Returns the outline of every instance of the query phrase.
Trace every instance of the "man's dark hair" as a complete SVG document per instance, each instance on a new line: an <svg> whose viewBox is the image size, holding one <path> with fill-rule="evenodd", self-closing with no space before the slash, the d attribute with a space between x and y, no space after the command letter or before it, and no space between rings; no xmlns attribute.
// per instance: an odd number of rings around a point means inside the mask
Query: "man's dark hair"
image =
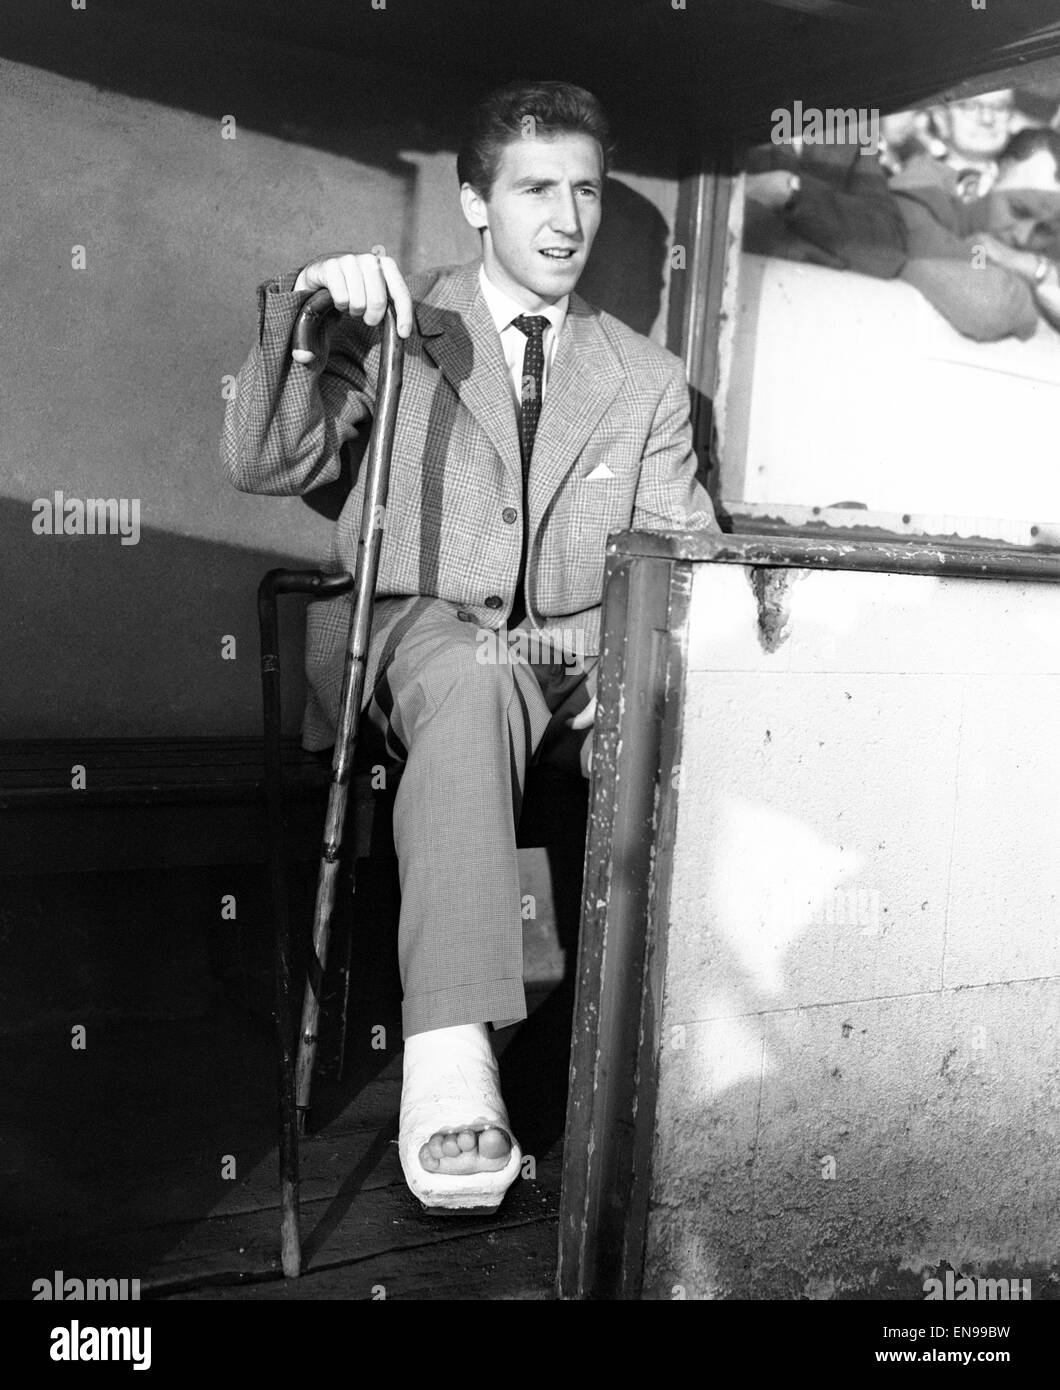
<svg viewBox="0 0 1060 1390"><path fill-rule="evenodd" d="M1021 163L1031 158L1044 149L1052 156L1058 180L1060 182L1060 133L1045 127L1027 127L1013 135L1006 145L999 158L999 162L1004 163L1008 162Z"/></svg>
<svg viewBox="0 0 1060 1390"><path fill-rule="evenodd" d="M606 114L596 97L581 87L558 81L512 83L494 91L475 107L470 116L458 154L457 169L459 184L467 183L484 198L489 197L496 176L502 148L520 138L549 137L560 134L585 134L595 139L601 147L605 173L613 152L610 129Z"/></svg>

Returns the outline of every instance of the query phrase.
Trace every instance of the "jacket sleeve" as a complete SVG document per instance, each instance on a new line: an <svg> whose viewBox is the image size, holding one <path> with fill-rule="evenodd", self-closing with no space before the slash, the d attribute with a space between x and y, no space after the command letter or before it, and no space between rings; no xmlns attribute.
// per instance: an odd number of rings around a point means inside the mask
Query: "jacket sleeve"
<svg viewBox="0 0 1060 1390"><path fill-rule="evenodd" d="M996 265L975 265L975 234L963 238L941 224L920 198L900 195L899 199L906 224L909 255L901 277L916 288L961 333L978 341L994 341L1013 335L1022 339L1031 338L1037 329L1038 315L1032 291L1018 276Z"/></svg>
<svg viewBox="0 0 1060 1390"><path fill-rule="evenodd" d="M333 330L325 365L300 366L291 360L290 341L297 315L310 295L292 290L298 274L293 272L261 285L258 291L259 324L257 340L238 374L234 398L228 401L221 440L221 459L230 482L241 491L273 495L302 494L338 478L340 470L340 449L371 415L378 364L377 330L366 329L361 321L345 316Z"/></svg>
<svg viewBox="0 0 1060 1390"><path fill-rule="evenodd" d="M856 145L806 145L799 158L788 148L778 145L760 153L752 167L782 168L799 176L801 187L786 207L772 215L780 233L779 250L772 254L785 254L784 245L800 250L795 259L815 259L839 269L847 269L878 278L892 278L900 272L905 256L904 226L879 160L869 157ZM819 256L807 257L803 248L813 248ZM755 207L749 198L748 209Z"/></svg>
<svg viewBox="0 0 1060 1390"><path fill-rule="evenodd" d="M634 506L632 530L719 530L710 497L696 478L697 461L693 450L688 388L682 363L674 357L672 372L658 403L644 450Z"/></svg>
<svg viewBox="0 0 1060 1390"><path fill-rule="evenodd" d="M834 188L811 173L800 173L800 186L784 216L788 227L804 239L828 253L843 268L878 278L893 278L899 274L905 259L905 240L902 220L894 198L882 178L876 183L864 176L848 190Z"/></svg>

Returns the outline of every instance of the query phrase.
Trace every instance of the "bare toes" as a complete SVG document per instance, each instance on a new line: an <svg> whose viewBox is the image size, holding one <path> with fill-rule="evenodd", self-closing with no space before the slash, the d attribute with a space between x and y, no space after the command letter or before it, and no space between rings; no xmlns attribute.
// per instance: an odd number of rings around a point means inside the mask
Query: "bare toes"
<svg viewBox="0 0 1060 1390"><path fill-rule="evenodd" d="M478 1137L478 1150L481 1157L488 1160L493 1160L507 1157L511 1151L511 1144L506 1132L496 1127L491 1127L481 1132Z"/></svg>

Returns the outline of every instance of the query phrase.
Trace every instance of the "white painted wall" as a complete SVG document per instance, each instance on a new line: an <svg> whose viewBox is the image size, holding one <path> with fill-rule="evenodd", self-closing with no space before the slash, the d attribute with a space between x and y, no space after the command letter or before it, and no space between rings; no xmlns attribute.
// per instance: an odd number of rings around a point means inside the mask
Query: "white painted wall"
<svg viewBox="0 0 1060 1390"><path fill-rule="evenodd" d="M733 265L736 279L732 360L723 385L721 494L726 501L827 507L838 502L859 502L872 511L1023 520L1057 531L1060 513L1060 335L1043 323L1034 339L981 344L960 335L911 285L776 259L740 254Z"/></svg>
<svg viewBox="0 0 1060 1390"><path fill-rule="evenodd" d="M1060 1101L1060 852L1060 736L1060 589L1055 585L823 571L787 571L788 634L773 653L763 649L748 568L704 563L696 571L691 616L688 694L665 999L647 1285L649 1295L668 1298L677 1284L691 1297L826 1297L870 1293L922 1298L922 1280L944 1260L957 1270L1039 1281L1060 1257L1056 1146Z"/></svg>

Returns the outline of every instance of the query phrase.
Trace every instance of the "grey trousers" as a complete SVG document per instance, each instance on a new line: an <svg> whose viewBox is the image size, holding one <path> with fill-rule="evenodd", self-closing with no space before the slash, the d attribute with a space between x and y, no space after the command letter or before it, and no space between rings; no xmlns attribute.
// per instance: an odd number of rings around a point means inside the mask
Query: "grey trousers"
<svg viewBox="0 0 1060 1390"><path fill-rule="evenodd" d="M577 662L523 660L517 631L488 641L480 629L440 605L423 614L403 636L376 684L367 715L385 736L390 753L404 762L394 808L394 834L401 890L398 951L403 993L404 1035L466 1023L508 1024L526 1017L522 972L522 919L516 843L516 827L527 769L544 742L576 770L579 746L588 733L568 730L570 719L587 704L595 690L595 658Z"/></svg>

